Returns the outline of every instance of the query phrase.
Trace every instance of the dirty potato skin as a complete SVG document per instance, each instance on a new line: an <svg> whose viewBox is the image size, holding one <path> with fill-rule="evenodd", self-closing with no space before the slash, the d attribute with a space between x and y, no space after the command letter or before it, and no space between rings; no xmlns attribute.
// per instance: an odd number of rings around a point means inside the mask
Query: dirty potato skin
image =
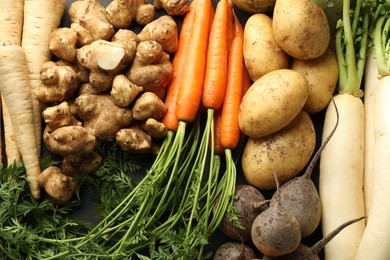
<svg viewBox="0 0 390 260"><path fill-rule="evenodd" d="M298 114L302 109L307 99L309 91L309 86L307 81L301 73L289 69L281 69L270 72L263 76L253 83L244 96L241 103L239 111L239 126L242 132L249 137L254 138L259 138L269 135L278 131L290 123Z"/></svg>
<svg viewBox="0 0 390 260"><path fill-rule="evenodd" d="M274 177L271 168L270 160L281 184L289 180L298 175L309 161L315 149L316 139L315 131L313 123L308 113L302 110L296 118L287 126L281 130L271 135L261 138L249 138L245 146L241 160L244 177L249 184L261 190L272 190L276 188ZM269 147L269 159L267 153L267 144Z"/></svg>
<svg viewBox="0 0 390 260"><path fill-rule="evenodd" d="M309 95L303 109L310 114L318 113L327 107L330 102L337 85L339 72L336 54L329 48L320 57L308 60L304 60L292 59L290 68L301 73L307 80L309 84Z"/></svg>
<svg viewBox="0 0 390 260"><path fill-rule="evenodd" d="M304 60L318 57L324 53L328 47L330 42L330 30L327 18L321 7L309 0L278 0L275 5L273 15L273 26L275 39L282 48L291 56L295 58Z"/></svg>
<svg viewBox="0 0 390 260"><path fill-rule="evenodd" d="M238 7L240 9L250 14L257 13L263 13L270 12L273 10L276 0L233 0L234 5Z"/></svg>
<svg viewBox="0 0 390 260"><path fill-rule="evenodd" d="M253 82L267 73L279 69L285 69L289 67L289 58L287 54L277 43L274 36L272 26L272 18L266 14L261 13L251 15L245 24L244 33L244 37L243 52L245 65Z"/></svg>

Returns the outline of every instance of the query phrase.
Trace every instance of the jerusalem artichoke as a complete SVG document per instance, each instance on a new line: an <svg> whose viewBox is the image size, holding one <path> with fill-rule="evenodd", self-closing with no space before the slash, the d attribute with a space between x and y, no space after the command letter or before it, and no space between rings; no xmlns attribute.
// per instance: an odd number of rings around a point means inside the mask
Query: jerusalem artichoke
<svg viewBox="0 0 390 260"><path fill-rule="evenodd" d="M125 127L129 126L133 121L132 112L130 108L125 108L115 105L112 97L108 94L101 94L97 95L89 94L82 94L76 98L75 103L78 116L83 122L84 126L91 135L95 136L98 140L107 141L114 140L115 138L116 132Z"/></svg>
<svg viewBox="0 0 390 260"><path fill-rule="evenodd" d="M140 41L152 40L156 41L161 44L164 51L168 53L173 53L177 50L178 44L178 30L177 25L175 21L170 15L164 15L147 24L141 31L138 35Z"/></svg>
<svg viewBox="0 0 390 260"><path fill-rule="evenodd" d="M138 95L140 93L143 91L143 88L132 83L127 77L122 74L115 76L110 94L113 98L114 103L119 106L122 107L126 107L130 105L135 99Z"/></svg>
<svg viewBox="0 0 390 260"><path fill-rule="evenodd" d="M127 77L135 84L143 87L144 91L148 91L156 93L160 99L165 99L165 94L166 88L170 81L172 76L172 63L171 65L169 54L163 51L161 44L155 41L143 41L138 44L137 49L136 55L132 64L126 74Z"/></svg>

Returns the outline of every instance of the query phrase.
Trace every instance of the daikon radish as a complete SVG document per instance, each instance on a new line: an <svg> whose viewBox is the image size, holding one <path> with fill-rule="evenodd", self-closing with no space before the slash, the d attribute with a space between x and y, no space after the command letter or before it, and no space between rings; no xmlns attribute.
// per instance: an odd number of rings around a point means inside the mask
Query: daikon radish
<svg viewBox="0 0 390 260"><path fill-rule="evenodd" d="M59 27L63 15L65 10L66 0L25 0L24 9L24 15L22 39L22 46L26 54L29 72L30 82L32 93L33 110L36 139L39 153L40 152L42 132L42 121L40 104L39 103L35 96L34 89L38 88L42 84L40 78L40 71L44 63L50 60L52 55L49 49L49 41L51 32L55 29Z"/></svg>
<svg viewBox="0 0 390 260"><path fill-rule="evenodd" d="M374 143L375 138L374 133L374 89L378 82L378 69L375 60L374 54L372 49L370 48L368 52L366 64L365 69L364 92L365 125L365 138L364 136L365 143L364 166L364 183L363 187L365 203L365 211L366 216L369 216L371 207L372 199L372 166Z"/></svg>
<svg viewBox="0 0 390 260"><path fill-rule="evenodd" d="M368 16L361 13L362 1L357 1L352 13L350 7L350 0L343 0L343 18L336 32L336 50L339 66L339 78L338 93L333 97L339 112L339 124L332 138L322 153L320 164L319 192L322 205L322 214L321 225L323 234L327 234L346 221L363 216L365 213L363 187L364 151L364 106L362 101L360 88L363 75L367 49L368 35L368 30L364 30L368 25ZM365 228L365 222L359 222L342 232L324 247L325 259L336 260L354 260ZM336 113L333 106L328 106L325 117L323 132L323 138L328 136L336 120Z"/></svg>
<svg viewBox="0 0 390 260"><path fill-rule="evenodd" d="M372 195L370 209L366 227L356 258L358 260L368 259L375 260L389 259L390 253L390 206L387 200L390 196L390 191L389 187L390 181L390 118L388 114L390 107L390 56L388 52L389 35L388 31L390 20L389 10L389 4L385 10L385 3L378 1L375 13L381 13L375 21L375 26L371 35L373 36L373 48L375 52L375 59L367 60L368 66L376 66L370 63L375 63L378 70L371 73L380 76L379 80L376 80L374 76L366 75L374 80L369 83L374 85L373 89L374 95L372 120L371 122L373 129L372 172Z"/></svg>
<svg viewBox="0 0 390 260"><path fill-rule="evenodd" d="M32 111L31 92L29 82L27 62L25 54L21 46L13 45L6 45L4 44L0 46L0 89L3 98L8 108L11 120L15 130L16 138L26 170L29 186L32 196L37 200L40 196L40 190L37 179L41 171L39 159L39 155L36 142L33 116Z"/></svg>

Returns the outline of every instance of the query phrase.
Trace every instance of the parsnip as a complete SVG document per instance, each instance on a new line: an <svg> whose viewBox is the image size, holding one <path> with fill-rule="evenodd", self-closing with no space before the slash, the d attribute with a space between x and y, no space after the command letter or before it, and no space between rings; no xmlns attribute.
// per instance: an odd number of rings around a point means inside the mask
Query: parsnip
<svg viewBox="0 0 390 260"><path fill-rule="evenodd" d="M319 189L323 210L321 222L322 226L322 232L327 235L339 225L351 219L359 217L364 215L363 180L364 138L364 108L361 99L348 94L339 94L334 97L339 113L339 125L331 139L321 155ZM359 222L345 230L341 233L325 246L325 251L326 259L348 259L353 260L357 251L360 241L364 231L364 222ZM323 132L323 140L329 134L336 122L336 112L333 105L329 105L327 109Z"/></svg>
<svg viewBox="0 0 390 260"><path fill-rule="evenodd" d="M55 29L59 27L66 5L66 0L25 0L24 9L24 14L22 40L22 46L26 54L29 72L30 82L32 93L33 110L36 139L38 150L40 153L42 125L41 109L39 103L35 96L34 90L42 84L40 80L40 71L43 64L51 59L51 53L49 47L49 43L51 32Z"/></svg>
<svg viewBox="0 0 390 260"><path fill-rule="evenodd" d="M5 102L7 105L14 130L15 130L16 138L22 157L23 162L25 166L30 189L32 196L37 200L40 196L40 190L37 179L41 171L40 168L39 155L35 135L34 123L32 109L31 95L26 56L22 47L14 45L0 45L0 89Z"/></svg>
<svg viewBox="0 0 390 260"><path fill-rule="evenodd" d="M21 46L23 26L24 6L24 0L15 0L13 1L3 1L2 6L0 10L0 17L2 17L2 21L0 24L0 43L9 43ZM20 161L20 154L19 149L16 142L15 135L9 115L7 105L2 101L2 109L3 125L5 152L6 157L7 161L7 165Z"/></svg>

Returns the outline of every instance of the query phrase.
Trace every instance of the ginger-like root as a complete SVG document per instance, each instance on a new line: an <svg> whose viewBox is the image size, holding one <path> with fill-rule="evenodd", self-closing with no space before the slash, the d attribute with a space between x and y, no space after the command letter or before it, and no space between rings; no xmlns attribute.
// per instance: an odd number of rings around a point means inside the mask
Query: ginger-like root
<svg viewBox="0 0 390 260"><path fill-rule="evenodd" d="M51 61L47 61L43 66L41 70L41 78L42 84L38 87L34 89L37 99L41 102L61 102L70 98L74 94L77 89L80 80L77 72L73 67L66 65L62 65L58 63Z"/></svg>
<svg viewBox="0 0 390 260"><path fill-rule="evenodd" d="M116 141L122 150L127 151L139 153L151 153L152 149L152 140L151 136L146 133L140 126L136 125L128 128L124 128L118 131L116 135Z"/></svg>
<svg viewBox="0 0 390 260"><path fill-rule="evenodd" d="M126 61L126 53L121 43L115 42L111 42L103 40L97 40L92 43L84 46L78 49L77 56L77 61L84 67L90 70L89 77L89 82L96 87L102 91L107 90L111 87L113 79L117 73L122 67Z"/></svg>
<svg viewBox="0 0 390 260"><path fill-rule="evenodd" d="M65 175L70 176L74 176L81 173L81 174L86 173L91 173L97 170L101 165L102 161L102 157L98 154L95 152L90 152L92 153L87 153L79 154L71 156L66 156L62 161L62 170Z"/></svg>
<svg viewBox="0 0 390 260"><path fill-rule="evenodd" d="M111 40L111 42L120 44L124 50L125 52L125 56L122 62L122 67L123 69L127 67L134 59L136 53L137 47L140 41L137 34L130 30L126 29L119 29L115 34Z"/></svg>
<svg viewBox="0 0 390 260"><path fill-rule="evenodd" d="M153 92L158 95L160 99L164 99L167 85L168 85L172 77L172 63L171 65L169 54L163 51L162 46L156 41L141 41L138 45L136 55L130 68L125 75L135 84L143 87L145 91Z"/></svg>
<svg viewBox="0 0 390 260"><path fill-rule="evenodd" d="M100 39L110 41L115 32L114 28L111 24L107 19L105 13L105 9L102 5L98 0L80 0L72 3L69 8L69 16L71 24L73 23L78 24L82 27L89 32L94 41Z"/></svg>
<svg viewBox="0 0 390 260"><path fill-rule="evenodd" d="M163 123L153 118L148 118L147 120L142 122L141 125L142 129L148 133L152 138L156 138L161 139L166 137L167 135L168 130L167 129Z"/></svg>
<svg viewBox="0 0 390 260"><path fill-rule="evenodd" d="M187 0L154 0L154 7L158 10L162 8L171 16L181 16L188 12L189 8L189 1Z"/></svg>
<svg viewBox="0 0 390 260"><path fill-rule="evenodd" d="M71 23L70 27L76 34L77 39L76 43L76 47L79 48L85 45L91 44L94 40L93 37L89 31L85 28L81 26L77 23Z"/></svg>
<svg viewBox="0 0 390 260"><path fill-rule="evenodd" d="M117 106L114 102L112 97L108 94L101 94L97 95L89 94L82 94L76 98L75 103L78 117L83 121L83 125L91 135L95 136L98 140L107 141L114 140L117 132L121 129L130 125L133 120L131 108L125 108Z"/></svg>
<svg viewBox="0 0 390 260"><path fill-rule="evenodd" d="M41 172L38 178L38 183L46 192L56 204L65 204L69 202L74 194L80 183L72 177L64 175L59 167L54 166L50 166Z"/></svg>
<svg viewBox="0 0 390 260"><path fill-rule="evenodd" d="M114 77L111 91L110 94L112 97L115 104L121 107L126 107L130 105L135 99L138 95L140 93L143 91L143 88L132 83L127 77L122 74L120 74Z"/></svg>
<svg viewBox="0 0 390 260"><path fill-rule="evenodd" d="M147 4L145 0L112 0L106 9L106 14L107 20L115 27L113 28L119 29L128 28L134 20L140 25L144 25L150 22L154 19L155 14L153 5Z"/></svg>
<svg viewBox="0 0 390 260"><path fill-rule="evenodd" d="M74 125L75 126L81 126L82 124L71 112L68 102L64 101L58 105L46 107L42 112L42 116L46 125L43 132L43 141L46 146L48 146L48 140L51 133L55 130L61 127L66 126Z"/></svg>
<svg viewBox="0 0 390 260"><path fill-rule="evenodd" d="M138 35L140 41L152 40L156 41L161 44L164 51L168 53L172 53L176 51L178 46L178 30L177 25L175 21L172 17L167 15L164 15L147 24L141 31Z"/></svg>
<svg viewBox="0 0 390 260"><path fill-rule="evenodd" d="M52 53L61 60L66 61L72 63L76 60L76 44L78 40L77 33L73 30L69 28L58 28L53 31L50 36L49 43L49 48Z"/></svg>
<svg viewBox="0 0 390 260"><path fill-rule="evenodd" d="M140 121L146 120L149 118L153 118L158 120L161 119L164 114L166 110L166 105L157 95L152 92L144 92L135 102L132 108L133 118Z"/></svg>
<svg viewBox="0 0 390 260"><path fill-rule="evenodd" d="M68 156L72 156L80 154L86 154L90 153L95 150L96 144L96 138L92 135L82 126L65 126L57 129L52 132L48 140L48 144L47 148L54 154L61 155L64 157Z"/></svg>
<svg viewBox="0 0 390 260"><path fill-rule="evenodd" d="M101 164L102 158L95 152L96 144L96 138L92 135L82 126L63 126L53 131L49 136L47 142L47 148L54 154L60 155L63 157L62 164L62 171L64 175L73 176L78 174L94 172Z"/></svg>

